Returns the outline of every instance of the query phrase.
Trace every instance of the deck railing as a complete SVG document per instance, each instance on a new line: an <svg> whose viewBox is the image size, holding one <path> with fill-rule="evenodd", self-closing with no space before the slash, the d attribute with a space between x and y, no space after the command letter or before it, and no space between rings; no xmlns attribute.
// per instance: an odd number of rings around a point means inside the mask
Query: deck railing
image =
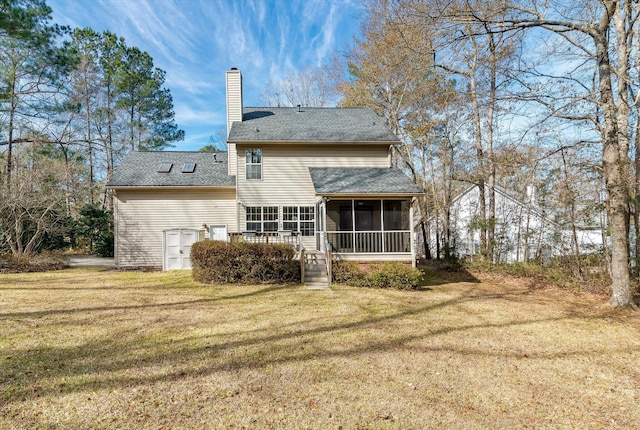
<svg viewBox="0 0 640 430"><path fill-rule="evenodd" d="M331 245L333 251L340 253L406 253L411 252L411 231L334 231L325 233L327 240Z"/></svg>
<svg viewBox="0 0 640 430"><path fill-rule="evenodd" d="M302 244L302 242L298 234L294 232L245 232L241 233L230 233L229 238L231 242L267 243L283 244L282 243L291 245L294 249L300 251Z"/></svg>

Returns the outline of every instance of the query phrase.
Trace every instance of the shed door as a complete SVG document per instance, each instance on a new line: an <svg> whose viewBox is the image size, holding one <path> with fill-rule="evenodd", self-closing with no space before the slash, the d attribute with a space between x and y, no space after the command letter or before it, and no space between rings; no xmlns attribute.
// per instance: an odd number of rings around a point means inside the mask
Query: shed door
<svg viewBox="0 0 640 430"><path fill-rule="evenodd" d="M190 253L192 244L196 242L198 238L198 231L190 229L178 229L174 230L169 230L164 232L164 270L178 270L191 268Z"/></svg>

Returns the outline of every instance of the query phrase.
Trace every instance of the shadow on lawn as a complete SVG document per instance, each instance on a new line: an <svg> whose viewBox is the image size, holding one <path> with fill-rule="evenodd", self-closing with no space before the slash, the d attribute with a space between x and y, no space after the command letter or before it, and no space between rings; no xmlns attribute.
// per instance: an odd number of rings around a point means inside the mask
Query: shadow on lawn
<svg viewBox="0 0 640 430"><path fill-rule="evenodd" d="M280 290L293 288L291 285L286 285L276 284L248 293L226 296L174 302L165 302L134 305L112 306L91 307L85 308L61 309L46 310L40 311L5 313L0 313L0 320L4 319L25 318L38 318L56 315L75 314L89 312L106 312L124 310L137 310L151 308L169 308L179 306L191 305L231 300L256 296ZM101 291L116 289L128 289L126 288L117 288L109 287L107 288L94 288ZM161 288L166 289L172 286L165 284ZM160 288L156 286L154 289ZM30 287L29 290L34 290Z"/></svg>
<svg viewBox="0 0 640 430"><path fill-rule="evenodd" d="M232 333L215 333L204 336L181 337L183 330L176 331L176 326L158 327L142 325L133 330L129 327L111 331L108 337L93 339L80 345L58 346L38 346L26 349L4 349L0 366L1 405L43 396L54 396L67 393L119 388L214 374L218 372L260 368L271 365L341 357L354 357L369 353L388 352L401 348L405 349L418 348L412 342L456 332L467 332L471 335L478 329L528 325L549 321L560 321L571 317L565 314L556 317L540 318L524 318L517 316L505 322L494 323L484 322L430 327L426 324L420 324L406 334L397 334L392 330L387 333L386 328L415 322L417 317L470 301L481 300L472 285L452 298L419 306L399 305L394 312L384 315L357 314L340 316L339 321L310 314L305 321L294 319L289 324L285 318L275 317L274 327L268 330L260 327L254 329ZM107 326L118 327L117 320L121 315L103 315L102 311L163 308L171 315L184 310L186 306L204 306L208 303L253 296L267 295L266 299L271 299L290 286L272 286L244 294L172 303L80 309L69 311L48 311L12 314L3 314L5 318L37 318L42 325L47 323L41 319L56 313L71 314L82 312L94 313L93 318ZM468 350L460 353L497 355L508 353L503 351ZM335 342L345 331L357 338L356 342ZM220 313L220 307L210 310L218 312L217 317L203 323L207 325L219 318L224 325L227 315ZM243 303L247 311L241 315L248 318L253 317L251 304ZM158 316L153 314L141 316L152 321ZM509 292L504 297L526 294ZM429 346L420 346L421 350L430 351ZM385 328L385 336L379 334L381 328ZM433 351L443 348L434 346Z"/></svg>
<svg viewBox="0 0 640 430"><path fill-rule="evenodd" d="M421 260L417 267L423 272L423 279L419 286L423 289L428 289L428 287L453 283L465 282L474 283L480 283L480 280L477 278L461 265L456 263L445 262L440 260Z"/></svg>

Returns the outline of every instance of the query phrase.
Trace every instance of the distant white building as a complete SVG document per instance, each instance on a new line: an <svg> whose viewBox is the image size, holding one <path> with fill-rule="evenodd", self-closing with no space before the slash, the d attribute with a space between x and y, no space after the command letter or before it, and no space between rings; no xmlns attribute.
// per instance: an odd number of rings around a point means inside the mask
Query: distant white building
<svg viewBox="0 0 640 430"><path fill-rule="evenodd" d="M555 221L559 217L536 204L533 185L527 191L527 201L523 202L512 196L505 190L499 187L495 188L496 217L494 254L496 262L505 263L519 262L555 256L571 255L574 251L572 245L574 228ZM475 185L467 188L453 200L450 210L450 238L451 254L459 258L480 254L480 240L479 189ZM602 248L604 219L574 225L576 239L580 254L598 251ZM428 223L430 252L435 255L436 239L440 238L440 249L444 246L443 218L437 219L431 218Z"/></svg>

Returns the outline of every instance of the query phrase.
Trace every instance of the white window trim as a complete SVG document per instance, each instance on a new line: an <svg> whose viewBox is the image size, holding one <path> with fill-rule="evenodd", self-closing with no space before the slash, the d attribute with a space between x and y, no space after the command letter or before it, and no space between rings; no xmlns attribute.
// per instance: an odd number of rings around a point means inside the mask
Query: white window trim
<svg viewBox="0 0 640 430"><path fill-rule="evenodd" d="M249 148L245 149L245 179L252 181L258 181L263 179L263 159L262 148ZM259 165L260 169L260 178L249 178L249 167L254 167ZM259 162L255 163L251 161L252 159L251 155L253 151L259 151L260 158Z"/></svg>
<svg viewBox="0 0 640 430"><path fill-rule="evenodd" d="M314 237L317 230L316 227L316 219L317 215L315 206L301 206L282 206L282 221L283 229L290 230L283 227L285 223L295 223L298 228L291 230L302 234L301 227L301 223L313 223L313 232L309 235L304 237ZM313 220L301 220L301 208L310 208L313 212ZM291 220L285 219L285 208L295 208L296 211L294 215L297 219Z"/></svg>

